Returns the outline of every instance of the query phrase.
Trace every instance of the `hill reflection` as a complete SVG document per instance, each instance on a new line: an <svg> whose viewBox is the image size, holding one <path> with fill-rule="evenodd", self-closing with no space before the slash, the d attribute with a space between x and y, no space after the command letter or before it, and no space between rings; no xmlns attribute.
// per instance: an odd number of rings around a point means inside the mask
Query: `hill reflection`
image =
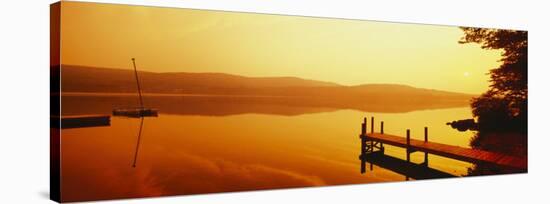
<svg viewBox="0 0 550 204"><path fill-rule="evenodd" d="M335 98L299 97L252 96L178 95L145 95L144 102L147 106L156 108L164 114L219 116L235 115L252 113L291 116L313 113L328 112L343 109L352 109L367 112L394 113L400 113L421 110L451 108L468 106L462 101L419 101L384 99L379 98L372 100L351 100L345 101ZM103 95L97 94L63 94L62 99L63 103L62 110L62 115L101 114L110 114L114 108L121 107L138 106L138 100L137 96L108 94Z"/></svg>

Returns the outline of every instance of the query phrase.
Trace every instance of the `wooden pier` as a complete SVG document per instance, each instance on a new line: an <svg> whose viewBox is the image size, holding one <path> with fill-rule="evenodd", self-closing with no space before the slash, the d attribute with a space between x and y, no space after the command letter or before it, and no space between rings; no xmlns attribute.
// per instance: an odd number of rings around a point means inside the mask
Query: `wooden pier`
<svg viewBox="0 0 550 204"><path fill-rule="evenodd" d="M95 127L100 126L110 126L110 115L74 115L72 116L50 116L50 126L53 128L59 128L63 129L72 128Z"/></svg>
<svg viewBox="0 0 550 204"><path fill-rule="evenodd" d="M428 166L428 154L431 154L453 159L477 164L480 163L488 164L521 171L527 171L527 157L519 157L475 149L467 148L428 141L428 128L424 127L424 140L410 139L410 130L406 130L406 137L397 136L384 133L384 123L381 121L380 129L380 133L374 133L374 117L371 117L371 132L367 134L367 121L366 117L361 125L361 132L360 136L361 142L361 154L359 158L362 162L366 162L367 155L375 153L384 154L384 144L405 148L406 152L407 162L410 162L410 154L418 151L424 153L424 161L421 165ZM360 172L365 173L364 166Z"/></svg>

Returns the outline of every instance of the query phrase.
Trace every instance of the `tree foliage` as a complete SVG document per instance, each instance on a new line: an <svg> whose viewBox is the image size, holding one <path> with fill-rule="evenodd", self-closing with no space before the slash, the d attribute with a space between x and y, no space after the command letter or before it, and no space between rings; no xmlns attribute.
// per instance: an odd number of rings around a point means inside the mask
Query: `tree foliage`
<svg viewBox="0 0 550 204"><path fill-rule="evenodd" d="M498 122L500 127L505 121L509 122L527 119L527 60L528 44L526 31L505 30L499 29L473 28L462 28L464 35L458 43L477 43L481 45L483 49L488 49L503 50L501 60L502 64L498 67L490 70L490 89L479 97L475 98L471 104L474 116L478 118L480 125L480 130L487 128L497 128L493 125ZM521 128L515 125L511 127Z"/></svg>

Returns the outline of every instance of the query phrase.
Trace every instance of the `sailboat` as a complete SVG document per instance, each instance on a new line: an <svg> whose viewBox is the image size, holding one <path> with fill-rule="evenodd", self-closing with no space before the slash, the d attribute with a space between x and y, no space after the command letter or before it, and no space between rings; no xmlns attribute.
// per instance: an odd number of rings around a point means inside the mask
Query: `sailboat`
<svg viewBox="0 0 550 204"><path fill-rule="evenodd" d="M158 110L153 108L146 108L144 105L142 95L141 87L137 70L135 60L135 58L131 58L134 70L138 91L140 107L120 108L115 108L112 113L115 116L138 117L136 118L149 117L157 117L158 115Z"/></svg>

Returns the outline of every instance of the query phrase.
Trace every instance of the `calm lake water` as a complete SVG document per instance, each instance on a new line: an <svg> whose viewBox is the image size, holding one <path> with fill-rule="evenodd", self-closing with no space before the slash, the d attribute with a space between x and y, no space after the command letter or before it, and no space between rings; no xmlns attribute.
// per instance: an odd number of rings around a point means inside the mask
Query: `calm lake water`
<svg viewBox="0 0 550 204"><path fill-rule="evenodd" d="M63 129L61 134L62 162L62 195L65 200L90 200L135 197L205 193L280 188L367 183L405 180L405 176L374 165L374 170L361 174L358 156L360 148L360 127L363 117L375 116L378 132L380 119L384 121L386 134L405 135L406 129L411 129L412 138L423 139L423 127L428 125L430 141L466 147L474 132L459 132L444 124L449 121L471 117L469 107L386 113L316 107L295 107L282 104L276 104L218 99L200 96L184 97L147 97L145 103L160 110L159 117L144 118L136 168L132 167L136 150L141 118L112 117L110 126L85 128ZM70 115L100 113L108 113L115 107L134 105L137 99L132 97L96 96L63 96L63 115ZM465 175L471 164L430 155L428 166L457 176ZM405 149L386 146L386 154L395 157L405 159ZM423 161L423 153L412 153L412 161L419 164ZM173 108L179 102L184 105Z"/></svg>

